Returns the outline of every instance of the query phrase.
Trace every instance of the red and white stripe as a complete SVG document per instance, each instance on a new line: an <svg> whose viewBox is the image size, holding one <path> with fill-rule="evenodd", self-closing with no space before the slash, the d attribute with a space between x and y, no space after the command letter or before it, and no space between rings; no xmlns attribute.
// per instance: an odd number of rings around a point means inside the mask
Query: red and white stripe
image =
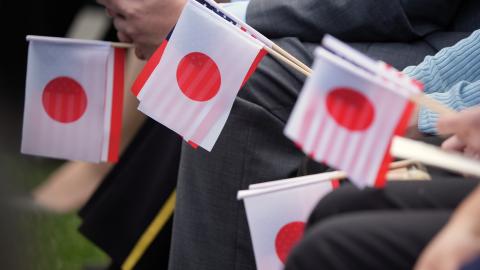
<svg viewBox="0 0 480 270"><path fill-rule="evenodd" d="M122 125L123 102L124 94L124 84L125 80L124 76L125 64L125 58L126 50L121 48L112 48L110 55L108 56L106 85L104 132L102 152L101 160L113 163L118 161L120 153L120 149Z"/></svg>

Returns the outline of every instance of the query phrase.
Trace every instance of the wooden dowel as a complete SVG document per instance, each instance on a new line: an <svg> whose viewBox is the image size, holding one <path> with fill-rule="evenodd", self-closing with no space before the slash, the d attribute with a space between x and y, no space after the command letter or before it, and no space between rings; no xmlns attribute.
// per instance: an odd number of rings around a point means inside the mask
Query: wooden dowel
<svg viewBox="0 0 480 270"><path fill-rule="evenodd" d="M133 45L135 44L129 43L115 42L111 42L111 46L117 48L125 48L127 49L136 47Z"/></svg>
<svg viewBox="0 0 480 270"><path fill-rule="evenodd" d="M349 178L348 177L347 173L343 171L330 171L332 172L318 173L320 174L307 175L298 177L267 182L254 184L249 185L249 190L256 190L275 187L276 186L280 186L288 184L293 184L301 182L315 182L330 181L333 179L337 179L337 180ZM403 161L392 162L389 167L391 171L392 170L403 168L407 167L418 162L413 160L401 160ZM387 175L387 180L391 180Z"/></svg>
<svg viewBox="0 0 480 270"><path fill-rule="evenodd" d="M425 107L441 115L452 114L456 113L457 112L453 110L441 103L434 99L429 97L424 93L423 92L418 94L412 95L410 95L410 100L411 100L417 104Z"/></svg>
<svg viewBox="0 0 480 270"><path fill-rule="evenodd" d="M410 159L406 160L403 160L390 163L389 168L391 170L393 170L407 167L414 164L418 163L419 162L415 160L411 160Z"/></svg>
<svg viewBox="0 0 480 270"><path fill-rule="evenodd" d="M448 152L436 146L421 142L401 137L395 136L393 140L390 152L393 156L400 158L405 158L407 159L412 158L424 164L437 167L451 171L467 174L478 177L480 177L480 161L475 159L469 158L458 153L454 153Z"/></svg>
<svg viewBox="0 0 480 270"><path fill-rule="evenodd" d="M272 47L272 49L285 57L303 69L311 74L312 73L312 69L302 62L280 47L278 45L274 44Z"/></svg>
<svg viewBox="0 0 480 270"><path fill-rule="evenodd" d="M311 69L310 71L306 70L295 63L283 55L269 47L265 46L264 47L264 48L268 53L272 55L279 60L282 61L303 74L308 77L309 76L311 75Z"/></svg>

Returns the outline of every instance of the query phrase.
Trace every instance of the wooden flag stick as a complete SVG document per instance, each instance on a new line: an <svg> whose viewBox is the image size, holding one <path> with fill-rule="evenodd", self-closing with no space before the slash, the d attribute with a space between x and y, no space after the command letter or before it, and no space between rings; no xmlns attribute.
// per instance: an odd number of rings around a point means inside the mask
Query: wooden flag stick
<svg viewBox="0 0 480 270"><path fill-rule="evenodd" d="M443 104L432 98L428 97L425 93L421 92L421 93L410 95L410 100L411 100L417 104L425 107L441 115L452 114L456 113L457 112L453 110Z"/></svg>
<svg viewBox="0 0 480 270"><path fill-rule="evenodd" d="M403 160L390 163L389 168L391 170L399 169L401 168L405 168L407 167L418 163L419 162L413 159L406 159L408 160Z"/></svg>
<svg viewBox="0 0 480 270"><path fill-rule="evenodd" d="M111 46L117 48L123 48L127 49L134 48L134 44L130 43L115 42L111 42Z"/></svg>
<svg viewBox="0 0 480 270"><path fill-rule="evenodd" d="M278 45L274 44L272 45L272 49L282 55L288 59L292 62L299 66L299 67L303 69L311 74L312 73L312 69L302 62L280 47Z"/></svg>
<svg viewBox="0 0 480 270"><path fill-rule="evenodd" d="M330 181L333 179L344 179L348 177L346 173L342 171L332 171L318 174L308 175L287 179L266 182L248 185L250 190L268 188L282 185L292 183L292 180L297 181ZM390 163L389 168L391 170L406 168L414 164L419 163L414 160L403 160L399 161Z"/></svg>
<svg viewBox="0 0 480 270"><path fill-rule="evenodd" d="M437 167L456 172L463 173L475 176L480 178L480 161L466 157L458 153L450 153L438 147L422 142L396 136L393 141L391 149L391 154L399 158L412 158L425 164Z"/></svg>
<svg viewBox="0 0 480 270"><path fill-rule="evenodd" d="M272 55L279 60L287 64L291 67L308 77L310 76L312 72L311 69L308 70L295 63L295 62L289 59L285 56L281 54L273 49L267 46L264 46L264 48L268 53Z"/></svg>

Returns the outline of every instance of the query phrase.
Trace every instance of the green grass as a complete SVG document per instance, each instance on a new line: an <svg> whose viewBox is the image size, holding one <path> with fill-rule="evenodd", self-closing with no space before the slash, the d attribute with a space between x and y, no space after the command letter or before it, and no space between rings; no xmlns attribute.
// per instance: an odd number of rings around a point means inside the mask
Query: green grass
<svg viewBox="0 0 480 270"><path fill-rule="evenodd" d="M78 228L81 222L79 218L76 214L72 214L60 215L41 210L28 207L19 207L17 211L24 243L21 247L30 262L29 269L38 270L80 270L87 266L98 266L107 265L109 258L104 254L78 232ZM53 161L17 155L12 155L0 154L0 162L8 171L7 175L12 177L9 182L14 184L14 189L19 191L20 194L26 194L45 179L60 163Z"/></svg>
<svg viewBox="0 0 480 270"><path fill-rule="evenodd" d="M81 222L75 215L63 215L61 216L37 212L28 215L21 220L25 221L26 229L31 228L33 233L31 238L32 244L28 253L34 263L32 269L39 270L61 270L65 269L74 270L80 270L87 265L93 265L97 266L106 264L108 260L105 255L79 234L76 230Z"/></svg>

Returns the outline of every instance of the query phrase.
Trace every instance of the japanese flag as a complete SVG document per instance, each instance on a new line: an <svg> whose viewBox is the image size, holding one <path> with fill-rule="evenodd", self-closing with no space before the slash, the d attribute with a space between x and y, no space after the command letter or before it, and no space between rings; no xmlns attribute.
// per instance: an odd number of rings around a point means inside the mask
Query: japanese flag
<svg viewBox="0 0 480 270"><path fill-rule="evenodd" d="M135 83L133 89L140 100L139 110L182 136L186 141L191 141L209 151L212 149L227 119L238 91L248 78L264 55L261 43L209 9L196 1L192 0L187 2L173 31L151 58Z"/></svg>
<svg viewBox="0 0 480 270"><path fill-rule="evenodd" d="M359 187L383 185L390 160L389 150L392 138L396 134L402 133L408 121L412 106L406 96L398 94L394 89L393 82L366 72L354 65L321 48L316 50L316 59L313 73L306 83L299 97L285 129L285 134L302 148L304 152L316 160L345 171L353 182Z"/></svg>
<svg viewBox="0 0 480 270"><path fill-rule="evenodd" d="M113 48L109 42L90 41L56 38L28 36L29 47L22 143L21 153L57 158L95 162L106 161L115 162L118 158L120 140L123 91L124 49Z"/></svg>
<svg viewBox="0 0 480 270"><path fill-rule="evenodd" d="M292 248L300 239L303 234L305 224L311 212L320 199L338 186L338 181L333 180L331 172L324 175L317 175L313 178L309 176L300 178L285 179L273 184L265 183L266 188L261 188L262 184L258 184L258 186L253 186L248 190L239 191L238 195L238 199L243 199L247 216L255 257L257 270L279 270L283 268L289 253Z"/></svg>

